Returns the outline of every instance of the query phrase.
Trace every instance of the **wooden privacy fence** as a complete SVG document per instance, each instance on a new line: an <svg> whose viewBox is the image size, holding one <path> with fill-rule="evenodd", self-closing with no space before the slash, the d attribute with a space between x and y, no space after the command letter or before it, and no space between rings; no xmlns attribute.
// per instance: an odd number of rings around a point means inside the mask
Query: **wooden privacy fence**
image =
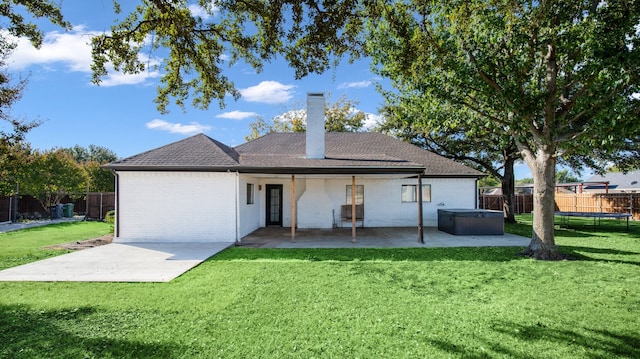
<svg viewBox="0 0 640 359"><path fill-rule="evenodd" d="M502 195L488 195L481 194L479 197L479 208L482 209L498 210L503 211L503 204L504 200ZM516 194L514 204L514 211L516 214L529 213L533 212L533 202L531 194Z"/></svg>
<svg viewBox="0 0 640 359"><path fill-rule="evenodd" d="M77 215L85 215L89 219L103 220L108 211L115 209L115 192L91 192L77 196L73 199L68 196L63 198L60 203L74 203L73 212ZM10 197L0 196L0 222L11 221L15 211L18 219L27 218L32 219L49 218L50 214L49 209L43 208L39 201L29 195L19 195L17 213L15 210L15 196Z"/></svg>
<svg viewBox="0 0 640 359"><path fill-rule="evenodd" d="M636 193L594 194L585 193L579 194L563 194L555 193L556 210L566 212L594 212L617 213L630 213L635 220L640 219L640 194Z"/></svg>
<svg viewBox="0 0 640 359"><path fill-rule="evenodd" d="M617 213L628 213L632 215L634 219L640 220L640 193L618 193L614 194L594 193L583 193L579 194L555 193L555 199L556 211L569 212L594 212ZM485 195L481 194L479 197L479 208L484 209L499 210L503 210L503 195ZM516 214L527 213L531 213L533 209L533 202L531 194L519 194L515 196L514 210Z"/></svg>

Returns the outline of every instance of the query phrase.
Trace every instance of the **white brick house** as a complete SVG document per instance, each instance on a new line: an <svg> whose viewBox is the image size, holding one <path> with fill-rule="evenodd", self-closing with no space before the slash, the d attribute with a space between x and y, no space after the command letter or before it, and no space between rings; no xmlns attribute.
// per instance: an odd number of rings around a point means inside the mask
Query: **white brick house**
<svg viewBox="0 0 640 359"><path fill-rule="evenodd" d="M308 118L307 133L273 133L232 148L201 134L106 165L116 172L116 241L203 241L222 242L237 241L259 228L267 226L292 227L292 236L297 228L330 228L355 225L349 213L357 211L357 226L378 227L437 226L437 208L476 208L477 179L483 174L464 165L380 133L324 133L323 117L324 97L320 94L310 94L308 100ZM422 207L417 199L422 196ZM421 182L423 191L417 191Z"/></svg>

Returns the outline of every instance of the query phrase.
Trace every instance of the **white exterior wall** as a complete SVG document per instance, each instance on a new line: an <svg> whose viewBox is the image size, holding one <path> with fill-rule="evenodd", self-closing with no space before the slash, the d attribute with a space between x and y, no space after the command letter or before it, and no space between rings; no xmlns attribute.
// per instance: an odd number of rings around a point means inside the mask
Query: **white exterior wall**
<svg viewBox="0 0 640 359"><path fill-rule="evenodd" d="M296 210L297 214L296 224L298 228L329 228L334 222L337 227L349 227L351 222L341 222L341 205L346 204L346 186L351 184L351 178L316 179L299 176L295 181ZM410 227L417 226L418 206L417 202L405 203L401 202L401 188L403 184L417 185L417 179L399 179L356 177L356 185L364 185L365 227ZM423 202L423 226L437 227L437 210L447 208L476 208L476 190L475 179L439 178L423 178L422 184L431 184L432 202ZM255 193L257 200L252 211L241 212L240 222L251 221L251 226L241 225L241 237L260 227L264 227L266 215L265 202L265 184L283 184L283 227L289 227L291 223L291 180L282 178L261 178L257 183L262 185L262 190ZM308 200L304 197L315 193L312 187L318 181L324 182L324 191L328 199L328 205L318 205L326 200L318 201L314 196L307 198L317 200ZM311 223L305 218L315 218L323 218L322 223ZM258 220L249 218L259 211ZM241 184L242 192L247 184ZM241 203L247 202L244 198Z"/></svg>
<svg viewBox="0 0 640 359"><path fill-rule="evenodd" d="M241 238L249 234L257 229L261 226L261 212L264 212L264 187L258 178L243 175L239 175L239 237ZM254 187L254 193L253 204L247 204L247 184L251 183Z"/></svg>
<svg viewBox="0 0 640 359"><path fill-rule="evenodd" d="M297 206L300 210L297 211L297 228L320 228L331 229L333 225L332 203L328 194L328 190L325 185L327 180L320 178L306 178L306 189L302 195L298 198Z"/></svg>
<svg viewBox="0 0 640 359"><path fill-rule="evenodd" d="M402 203L401 198L401 188L403 184L412 185L418 185L417 179L382 179L360 178L356 177L356 185L364 185L364 227L407 227L418 226L418 202ZM463 208L472 209L476 207L476 190L475 179L435 178L423 178L422 183L431 185L431 202L423 202L423 226L428 227L437 227L437 210L447 208ZM333 204L334 216L337 226L351 226L346 222L341 222L340 213L340 206L346 204L346 186L351 184L351 179L335 179L326 181L326 188ZM299 207L299 211L304 209Z"/></svg>
<svg viewBox="0 0 640 359"><path fill-rule="evenodd" d="M118 237L115 241L124 242L144 241L231 242L236 241L236 197L238 182L236 173L178 172L134 172L124 171L118 173Z"/></svg>

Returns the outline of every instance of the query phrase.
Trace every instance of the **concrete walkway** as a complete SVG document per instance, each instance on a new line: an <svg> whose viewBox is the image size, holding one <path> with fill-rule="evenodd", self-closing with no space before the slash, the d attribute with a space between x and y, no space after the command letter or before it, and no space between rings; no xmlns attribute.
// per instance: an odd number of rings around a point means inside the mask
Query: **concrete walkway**
<svg viewBox="0 0 640 359"><path fill-rule="evenodd" d="M37 220L13 223L9 222L4 222L0 223L0 233L4 232L8 232L30 228L44 226L59 223L72 222L83 221L85 216L75 216L73 217L66 217L58 219L51 220L47 219L43 220Z"/></svg>
<svg viewBox="0 0 640 359"><path fill-rule="evenodd" d="M113 243L66 254L55 257L0 271L0 281L37 281L52 282L63 281L86 282L168 282L201 263L208 258L234 244L232 243Z"/></svg>

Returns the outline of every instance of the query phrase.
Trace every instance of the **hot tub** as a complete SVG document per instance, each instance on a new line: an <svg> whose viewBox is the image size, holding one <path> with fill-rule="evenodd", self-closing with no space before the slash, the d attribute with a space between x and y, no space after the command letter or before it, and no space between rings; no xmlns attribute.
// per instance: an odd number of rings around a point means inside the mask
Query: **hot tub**
<svg viewBox="0 0 640 359"><path fill-rule="evenodd" d="M502 211L475 209L438 209L438 229L445 232L456 235L504 235L504 217Z"/></svg>

